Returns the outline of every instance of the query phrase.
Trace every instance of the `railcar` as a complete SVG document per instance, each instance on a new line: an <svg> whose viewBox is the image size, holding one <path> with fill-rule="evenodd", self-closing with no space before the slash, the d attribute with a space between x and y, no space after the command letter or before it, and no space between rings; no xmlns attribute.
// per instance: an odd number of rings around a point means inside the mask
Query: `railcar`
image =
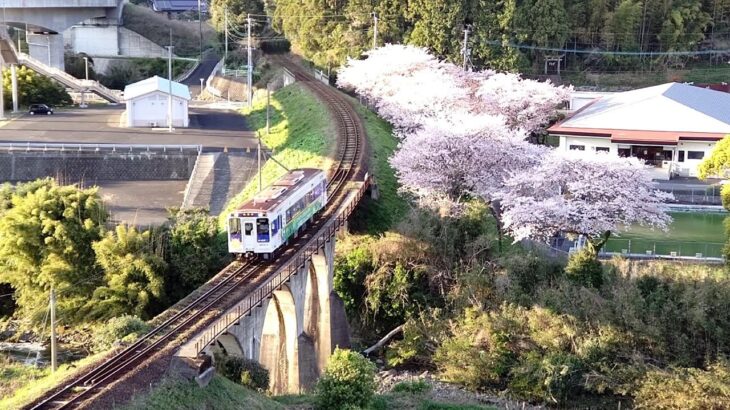
<svg viewBox="0 0 730 410"><path fill-rule="evenodd" d="M291 171L271 185L264 189L252 199L242 204L228 215L228 252L248 257L255 256L270 259L278 249L299 232L302 227L324 208L327 202L326 178L324 172L318 169L299 169Z"/></svg>

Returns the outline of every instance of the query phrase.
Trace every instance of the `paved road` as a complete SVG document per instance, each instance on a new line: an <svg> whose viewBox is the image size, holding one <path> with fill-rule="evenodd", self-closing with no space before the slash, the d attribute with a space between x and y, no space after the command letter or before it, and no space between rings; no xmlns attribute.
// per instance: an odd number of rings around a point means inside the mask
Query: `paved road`
<svg viewBox="0 0 730 410"><path fill-rule="evenodd" d="M181 206L187 181L171 180L161 181L97 181L96 185L100 187L100 195L107 205L112 220L126 223L132 225L145 227L164 223L168 217L167 208Z"/></svg>
<svg viewBox="0 0 730 410"><path fill-rule="evenodd" d="M188 85L192 96L197 97L200 93L200 81L201 77L205 81L209 77L220 58L216 55L208 56L204 59L187 79L181 83Z"/></svg>
<svg viewBox="0 0 730 410"><path fill-rule="evenodd" d="M27 114L12 121L0 128L0 142L103 143L132 144L200 144L210 151L226 149L231 150L252 149L256 147L255 135L247 129L244 117L232 111L222 111L203 108L190 108L190 128L176 128L173 133L169 133L166 128L123 128L118 125L125 108L118 106L62 110L51 116L31 116Z"/></svg>

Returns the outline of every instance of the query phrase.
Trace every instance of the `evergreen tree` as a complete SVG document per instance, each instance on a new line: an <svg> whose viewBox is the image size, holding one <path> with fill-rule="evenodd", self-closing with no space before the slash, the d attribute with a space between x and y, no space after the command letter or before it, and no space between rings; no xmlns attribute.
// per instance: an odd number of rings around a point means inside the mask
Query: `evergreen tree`
<svg viewBox="0 0 730 410"><path fill-rule="evenodd" d="M12 194L12 207L0 216L0 282L9 283L15 290L15 298L19 314L36 321L41 321L47 308L50 287L55 287L58 297L59 318L66 323L80 321L79 308L98 285L102 283L102 275L96 265L92 243L100 238L103 224L108 217L96 188L82 189L75 186L59 186L49 179L31 185L32 191Z"/></svg>
<svg viewBox="0 0 730 410"><path fill-rule="evenodd" d="M98 319L108 319L126 314L132 314L142 318L149 318L161 308L160 302L164 295L164 272L167 265L162 258L154 253L151 231L139 232L133 227L119 225L114 232L110 232L101 240L93 245L98 264L104 272L104 285L97 288L85 309L91 317Z"/></svg>

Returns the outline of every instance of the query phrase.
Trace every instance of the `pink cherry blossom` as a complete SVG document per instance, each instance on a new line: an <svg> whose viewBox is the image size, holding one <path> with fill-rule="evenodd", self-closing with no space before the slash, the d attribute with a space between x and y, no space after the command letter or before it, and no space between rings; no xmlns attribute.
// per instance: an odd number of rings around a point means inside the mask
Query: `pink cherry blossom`
<svg viewBox="0 0 730 410"><path fill-rule="evenodd" d="M517 241L528 238L548 241L557 232L581 234L594 238L606 232L620 232L628 225L639 224L665 230L671 219L667 214L664 202L673 196L656 189L644 164L636 158L621 158L607 154L580 151L562 152L554 150L536 167L514 174L505 181L503 190L495 196L501 205L503 226Z"/></svg>

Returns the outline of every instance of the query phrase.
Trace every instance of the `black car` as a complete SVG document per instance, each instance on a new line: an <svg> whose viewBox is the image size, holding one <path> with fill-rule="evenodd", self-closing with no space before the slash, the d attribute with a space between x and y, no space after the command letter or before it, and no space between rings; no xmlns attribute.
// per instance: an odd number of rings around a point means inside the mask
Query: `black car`
<svg viewBox="0 0 730 410"><path fill-rule="evenodd" d="M30 115L41 114L52 115L53 113L53 108L45 104L31 104L29 108L29 113Z"/></svg>

